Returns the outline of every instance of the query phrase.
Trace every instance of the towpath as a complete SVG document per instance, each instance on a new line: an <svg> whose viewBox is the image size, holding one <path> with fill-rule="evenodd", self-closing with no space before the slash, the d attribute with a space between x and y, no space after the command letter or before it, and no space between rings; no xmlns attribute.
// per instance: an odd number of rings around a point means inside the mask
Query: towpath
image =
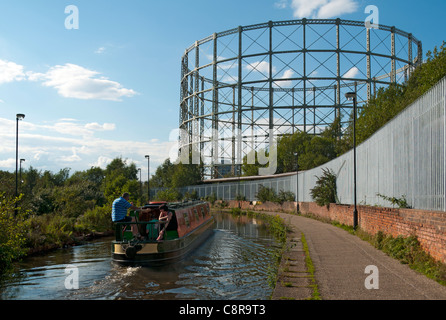
<svg viewBox="0 0 446 320"><path fill-rule="evenodd" d="M387 255L366 242L342 229L329 224L305 217L283 213L267 213L281 216L292 228L288 250L285 254L279 272L279 279L272 300L294 299L301 300L312 298L314 293L313 278L317 286L317 291L321 300L446 300L446 287L439 284ZM314 276L310 273L305 264L305 252L302 241L302 233L308 246L308 251L314 266Z"/></svg>

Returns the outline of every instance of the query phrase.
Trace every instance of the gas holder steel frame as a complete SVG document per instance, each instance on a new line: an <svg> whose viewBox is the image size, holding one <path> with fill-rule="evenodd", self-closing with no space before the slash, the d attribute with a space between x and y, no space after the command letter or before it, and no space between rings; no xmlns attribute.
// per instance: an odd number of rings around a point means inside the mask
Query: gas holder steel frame
<svg viewBox="0 0 446 320"><path fill-rule="evenodd" d="M406 81L415 68L422 63L422 43L411 34L393 27L380 25L376 28L366 28L364 22L335 19L326 20L314 19L304 19L276 22L270 22L236 28L218 33L198 41L186 50L181 62L180 119L179 149L198 151L205 166L205 177L217 178L229 173L235 176L241 173L241 161L250 151L268 147L270 134L275 137L300 131L318 135L339 116L341 120L341 126L345 130L350 122L353 106L344 96L345 92L356 91L359 108L377 93L379 88Z"/></svg>

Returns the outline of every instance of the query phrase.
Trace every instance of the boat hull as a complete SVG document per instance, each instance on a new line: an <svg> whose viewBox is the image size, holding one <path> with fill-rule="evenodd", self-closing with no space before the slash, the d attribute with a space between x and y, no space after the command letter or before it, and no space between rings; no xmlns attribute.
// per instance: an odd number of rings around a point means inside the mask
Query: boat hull
<svg viewBox="0 0 446 320"><path fill-rule="evenodd" d="M120 241L113 241L112 246L112 258L114 262L122 265L133 266L137 265L150 266L161 266L179 261L183 259L195 249L206 241L205 240L213 234L214 224L214 218L210 217L207 221L186 235L176 239L157 242L151 241L130 242Z"/></svg>

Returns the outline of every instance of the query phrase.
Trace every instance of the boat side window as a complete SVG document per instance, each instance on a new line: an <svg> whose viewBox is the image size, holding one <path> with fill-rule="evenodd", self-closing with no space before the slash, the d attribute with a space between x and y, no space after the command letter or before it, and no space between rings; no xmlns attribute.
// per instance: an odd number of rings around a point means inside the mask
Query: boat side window
<svg viewBox="0 0 446 320"><path fill-rule="evenodd" d="M194 214L197 222L199 219L199 218L198 214L197 209L194 209Z"/></svg>
<svg viewBox="0 0 446 320"><path fill-rule="evenodd" d="M188 213L188 211L184 211L186 212L183 212L183 216L187 227L190 227L190 223Z"/></svg>
<svg viewBox="0 0 446 320"><path fill-rule="evenodd" d="M205 218L205 212L203 207L199 208L201 209L201 212L202 218Z"/></svg>

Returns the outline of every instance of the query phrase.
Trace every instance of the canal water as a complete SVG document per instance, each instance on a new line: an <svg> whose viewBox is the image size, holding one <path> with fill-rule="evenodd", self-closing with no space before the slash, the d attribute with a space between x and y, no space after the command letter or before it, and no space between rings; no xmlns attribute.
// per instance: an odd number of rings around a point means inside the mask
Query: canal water
<svg viewBox="0 0 446 320"><path fill-rule="evenodd" d="M214 214L216 221L216 226L212 236L208 240L185 259L172 265L156 268L119 266L111 261L111 238L102 239L81 246L53 251L47 255L30 257L18 264L19 272L10 279L0 284L0 298L4 300L157 300L165 299L174 300L232 300L245 300L268 299L273 292L267 280L274 269L274 256L279 249L273 238L261 221L246 217L234 217L228 214ZM72 287L76 283L70 280L76 274L73 270L77 271L78 289Z"/></svg>

